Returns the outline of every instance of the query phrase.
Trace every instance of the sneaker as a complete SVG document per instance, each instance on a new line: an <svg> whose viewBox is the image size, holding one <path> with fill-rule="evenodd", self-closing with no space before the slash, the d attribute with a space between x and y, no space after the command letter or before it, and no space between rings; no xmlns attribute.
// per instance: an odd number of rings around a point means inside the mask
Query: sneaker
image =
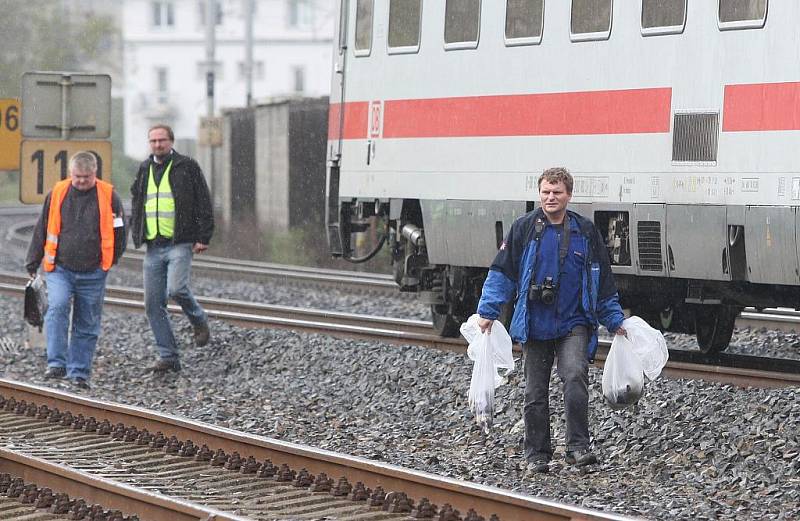
<svg viewBox="0 0 800 521"><path fill-rule="evenodd" d="M158 374L165 374L169 372L174 372L176 373L181 371L181 367L180 362L176 359L161 359L153 365L150 369L153 373Z"/></svg>
<svg viewBox="0 0 800 521"><path fill-rule="evenodd" d="M544 459L537 459L532 461L527 462L527 471L531 473L549 473L548 460Z"/></svg>
<svg viewBox="0 0 800 521"><path fill-rule="evenodd" d="M201 347L207 345L210 339L210 332L207 321L203 323L195 326L194 327L194 340L196 346Z"/></svg>
<svg viewBox="0 0 800 521"><path fill-rule="evenodd" d="M575 451L571 451L566 453L565 460L567 464L575 465L580 467L592 464L596 464L598 460L596 456L588 450L579 450Z"/></svg>
<svg viewBox="0 0 800 521"><path fill-rule="evenodd" d="M52 366L47 369L44 374L44 379L63 379L66 375L66 368L64 367Z"/></svg>
<svg viewBox="0 0 800 521"><path fill-rule="evenodd" d="M91 388L87 380L81 377L75 377L70 379L70 381L75 388L82 390L88 390Z"/></svg>

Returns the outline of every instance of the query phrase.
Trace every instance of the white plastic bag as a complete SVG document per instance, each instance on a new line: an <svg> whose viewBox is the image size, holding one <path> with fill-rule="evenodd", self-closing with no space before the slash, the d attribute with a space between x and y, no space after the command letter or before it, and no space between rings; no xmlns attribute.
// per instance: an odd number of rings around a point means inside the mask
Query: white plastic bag
<svg viewBox="0 0 800 521"><path fill-rule="evenodd" d="M644 373L651 381L657 378L660 374L668 359L668 351L665 338L661 332L653 328L644 320L637 316L633 316L623 321L623 326L631 343L631 347L641 363Z"/></svg>
<svg viewBox="0 0 800 521"><path fill-rule="evenodd" d="M494 399L494 389L505 382L505 378L498 373L498 369L512 370L514 366L511 338L501 322L495 320L490 334L482 333L477 323L479 317L476 313L467 320L460 328L462 335L469 341L468 356L474 362L469 392L469 406L475 415L476 421L486 432L491 426L493 421Z"/></svg>
<svg viewBox="0 0 800 521"><path fill-rule="evenodd" d="M632 342L622 335L615 335L603 369L602 382L603 395L610 406L614 409L620 409L635 404L642 395L644 384L644 375L643 368L638 356L634 353Z"/></svg>

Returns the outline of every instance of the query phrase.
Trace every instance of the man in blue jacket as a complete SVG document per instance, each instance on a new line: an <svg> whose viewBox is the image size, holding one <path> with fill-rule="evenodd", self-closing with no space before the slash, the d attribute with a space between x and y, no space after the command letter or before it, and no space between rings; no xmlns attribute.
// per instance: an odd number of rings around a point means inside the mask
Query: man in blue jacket
<svg viewBox="0 0 800 521"><path fill-rule="evenodd" d="M553 453L550 434L549 383L554 359L558 358L557 371L563 383L566 423L566 463L578 466L593 464L598 460L590 449L588 421L588 364L593 360L597 345L598 322L615 334L626 334L622 324L624 318L605 245L591 221L566 208L572 196L573 178L564 167L546 169L538 180L541 207L523 216L514 222L489 271L478 307L480 329L488 333L500 313L502 305L516 297L510 331L513 341L524 344L526 388L523 414L525 426L525 455L529 468L535 472L546 472Z"/></svg>

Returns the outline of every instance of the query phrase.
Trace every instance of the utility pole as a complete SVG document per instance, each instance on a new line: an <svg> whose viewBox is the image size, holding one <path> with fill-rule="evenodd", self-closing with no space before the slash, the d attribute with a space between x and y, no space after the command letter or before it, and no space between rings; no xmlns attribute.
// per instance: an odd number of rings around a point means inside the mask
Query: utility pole
<svg viewBox="0 0 800 521"><path fill-rule="evenodd" d="M206 62L207 66L206 77L207 109L207 117L214 117L214 98L215 76L215 38L216 14L216 4L218 0L206 0L205 8L206 12Z"/></svg>
<svg viewBox="0 0 800 521"><path fill-rule="evenodd" d="M217 2L220 0L205 0L206 42L206 91L207 117L211 120L215 114L214 96L215 84L215 30L217 19ZM208 159L206 173L206 178L210 189L215 202L218 196L215 192L216 179L215 170L215 145L210 142L207 149Z"/></svg>
<svg viewBox="0 0 800 521"><path fill-rule="evenodd" d="M246 106L251 108L253 99L253 34L254 22L255 0L243 0L245 4L245 59L246 89Z"/></svg>

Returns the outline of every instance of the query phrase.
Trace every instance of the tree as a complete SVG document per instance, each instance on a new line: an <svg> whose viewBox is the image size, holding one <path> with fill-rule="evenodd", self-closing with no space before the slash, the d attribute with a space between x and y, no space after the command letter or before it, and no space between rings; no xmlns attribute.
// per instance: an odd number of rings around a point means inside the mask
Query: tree
<svg viewBox="0 0 800 521"><path fill-rule="evenodd" d="M61 0L0 0L0 81L0 97L19 97L21 75L25 72L37 70L68 71L106 70L115 68L114 48L119 32L114 19L110 16L90 12L92 2L84 2Z"/></svg>

